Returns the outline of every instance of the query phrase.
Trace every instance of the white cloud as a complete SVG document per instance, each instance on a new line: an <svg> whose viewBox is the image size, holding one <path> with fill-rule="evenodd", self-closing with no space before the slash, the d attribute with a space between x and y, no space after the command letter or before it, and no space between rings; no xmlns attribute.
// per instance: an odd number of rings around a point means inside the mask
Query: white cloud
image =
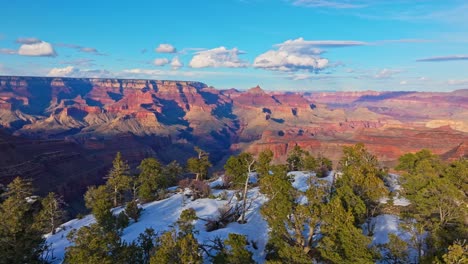
<svg viewBox="0 0 468 264"><path fill-rule="evenodd" d="M462 79L458 80L452 79L450 80L448 80L447 83L449 85L455 85L453 86L462 85L468 85L468 79Z"/></svg>
<svg viewBox="0 0 468 264"><path fill-rule="evenodd" d="M409 82L405 80L401 80L403 81L400 81L400 85L407 85L408 83Z"/></svg>
<svg viewBox="0 0 468 264"><path fill-rule="evenodd" d="M183 67L184 64L181 62L178 56L176 56L171 60L171 64L170 64L173 70L176 70L182 67Z"/></svg>
<svg viewBox="0 0 468 264"><path fill-rule="evenodd" d="M344 40L316 40L310 41L299 38L294 40L288 40L283 43L274 45L285 50L292 51L303 51L312 52L316 54L320 54L324 52L318 48L338 48L342 47L363 46L371 44L369 43L360 41Z"/></svg>
<svg viewBox="0 0 468 264"><path fill-rule="evenodd" d="M177 51L175 47L170 44L160 44L155 50L156 52L161 53L175 53Z"/></svg>
<svg viewBox="0 0 468 264"><path fill-rule="evenodd" d="M387 69L385 68L376 73L374 76L375 79L388 79L393 77L393 76L402 72L401 70L393 69Z"/></svg>
<svg viewBox="0 0 468 264"><path fill-rule="evenodd" d="M279 49L275 50L270 50L258 56L254 61L253 67L269 70L289 72L292 71L297 71L301 70L311 72L317 72L326 68L329 64L328 59L319 56L325 52L319 48L322 47L339 47L357 45L359 44L353 42L329 41L306 41L302 38L294 40L288 40L281 44L275 45Z"/></svg>
<svg viewBox="0 0 468 264"><path fill-rule="evenodd" d="M42 42L31 44L25 44L21 45L18 51L19 56L20 55L27 56L40 56L53 57L57 56L56 52L51 44L43 41L40 41Z"/></svg>
<svg viewBox="0 0 468 264"><path fill-rule="evenodd" d="M58 77L62 77L69 76L79 71L80 70L72 66L66 66L68 67L60 68L52 68L47 75L49 76Z"/></svg>
<svg viewBox="0 0 468 264"><path fill-rule="evenodd" d="M169 62L170 61L166 58L158 58L154 60L153 63L154 65L159 66L163 66L168 64Z"/></svg>
<svg viewBox="0 0 468 264"><path fill-rule="evenodd" d="M202 51L197 52L188 65L193 68L201 68L212 67L217 68L221 67L232 68L239 68L248 66L248 62L240 60L238 56L245 53L235 48L230 50L225 47L221 46L213 49Z"/></svg>
<svg viewBox="0 0 468 264"><path fill-rule="evenodd" d="M102 70L96 69L92 70L90 69L82 70L78 68L76 68L72 66L66 66L68 67L60 68L52 68L47 75L47 76L56 77L66 77L87 78L111 78L116 76L112 73L106 70Z"/></svg>

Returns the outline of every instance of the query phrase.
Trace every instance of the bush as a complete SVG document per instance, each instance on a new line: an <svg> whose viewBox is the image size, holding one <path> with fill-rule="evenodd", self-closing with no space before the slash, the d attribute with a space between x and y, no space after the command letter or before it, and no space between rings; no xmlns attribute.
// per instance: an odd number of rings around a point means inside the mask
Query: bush
<svg viewBox="0 0 468 264"><path fill-rule="evenodd" d="M120 212L116 218L116 220L115 224L116 230L120 231L127 227L128 227L129 223L129 219L127 215L126 215L124 211Z"/></svg>
<svg viewBox="0 0 468 264"><path fill-rule="evenodd" d="M135 201L131 201L127 203L125 208L125 212L127 216L137 222L140 216L141 210L141 208L139 208L137 202Z"/></svg>
<svg viewBox="0 0 468 264"><path fill-rule="evenodd" d="M205 182L200 180L195 180L186 179L179 181L179 187L183 189L187 189L186 188L190 189L192 198L194 200L202 198L206 198L210 196L211 192L211 189L209 185Z"/></svg>

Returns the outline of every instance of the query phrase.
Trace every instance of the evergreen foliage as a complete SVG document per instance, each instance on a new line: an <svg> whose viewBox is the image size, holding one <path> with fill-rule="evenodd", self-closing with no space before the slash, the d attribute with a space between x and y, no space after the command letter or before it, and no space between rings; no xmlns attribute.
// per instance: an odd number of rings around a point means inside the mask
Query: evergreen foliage
<svg viewBox="0 0 468 264"><path fill-rule="evenodd" d="M187 166L188 170L196 175L196 180L203 180L207 178L208 176L208 171L211 166L212 166L209 160L209 154L201 149L197 147L195 147L195 151L197 152L197 157L193 157L188 159L187 162Z"/></svg>

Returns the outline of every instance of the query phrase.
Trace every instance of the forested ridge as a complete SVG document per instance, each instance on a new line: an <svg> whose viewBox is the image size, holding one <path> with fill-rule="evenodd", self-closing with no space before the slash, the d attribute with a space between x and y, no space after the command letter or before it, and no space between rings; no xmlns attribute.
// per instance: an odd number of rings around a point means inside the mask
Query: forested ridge
<svg viewBox="0 0 468 264"><path fill-rule="evenodd" d="M71 244L66 249L63 259L54 259L53 244L47 243L47 237L65 231L60 225L67 220L66 205L61 197L53 193L43 197L34 196L34 188L30 180L18 177L2 189L0 211L0 263L46 263L50 262L77 263L253 263L261 261L267 263L468 263L468 209L468 160L464 158L447 163L426 149L400 156L398 165L389 173L390 169L382 166L378 159L361 144L343 147L343 154L334 172L332 162L324 156L315 156L297 146L290 151L285 164L273 164L273 152L266 150L255 156L244 152L229 158L220 172L211 171L210 154L199 148L195 149L197 155L187 160L185 168L176 162L164 164L154 158L143 159L137 168L130 168L124 157L117 152L110 171L103 177L107 182L103 185L89 187L84 197L86 206L95 219L93 223L67 233L66 238ZM209 217L200 217L194 208L182 209L177 221L167 224L167 229L159 230L149 227L131 241L121 239L124 231L139 221L146 203L166 199L176 193L182 194L186 199L192 201L206 198L224 202L217 213ZM258 212L268 225L268 240L259 260L253 251L259 250L256 239L232 232L224 238L214 237L205 241L197 240L198 229L194 225L195 221L204 221L204 233L222 229L234 224L244 225L249 223L256 197L247 194L256 188L265 199ZM400 234L390 233L386 243L376 243L373 239L377 217L384 214L396 215L399 220ZM294 172L306 172L313 176L306 178L302 184L294 178ZM403 197L409 202L403 206L397 202ZM390 183L395 178L398 182L399 189ZM214 186L213 181L221 183Z"/></svg>

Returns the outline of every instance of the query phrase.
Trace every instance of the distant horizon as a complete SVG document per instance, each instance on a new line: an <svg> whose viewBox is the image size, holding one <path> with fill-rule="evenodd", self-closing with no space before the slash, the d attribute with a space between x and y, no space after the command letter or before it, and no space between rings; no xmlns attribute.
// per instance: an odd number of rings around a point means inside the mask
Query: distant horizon
<svg viewBox="0 0 468 264"><path fill-rule="evenodd" d="M258 86L263 90L267 92L271 92L298 93L309 93L316 92L325 93L323 92L336 93L369 92L392 93L401 92L438 93L449 93L468 90L468 88L462 88L454 90L446 91L428 91L406 90L374 90L370 89L362 90L309 90L286 90L288 89L280 90L281 89L272 90L260 84L246 88L228 87L230 88L220 88L213 86L206 82L198 80L164 79L138 78L130 78L108 77L78 77L56 76L44 76L22 75L1 75L0 73L0 78L5 77L28 78L47 78L54 79L52 78L74 79L83 79L106 80L133 80L156 81L183 82L189 82L200 83L204 84L208 87L210 87L220 91L225 91L229 90L234 89L238 91L245 92L249 90Z"/></svg>

